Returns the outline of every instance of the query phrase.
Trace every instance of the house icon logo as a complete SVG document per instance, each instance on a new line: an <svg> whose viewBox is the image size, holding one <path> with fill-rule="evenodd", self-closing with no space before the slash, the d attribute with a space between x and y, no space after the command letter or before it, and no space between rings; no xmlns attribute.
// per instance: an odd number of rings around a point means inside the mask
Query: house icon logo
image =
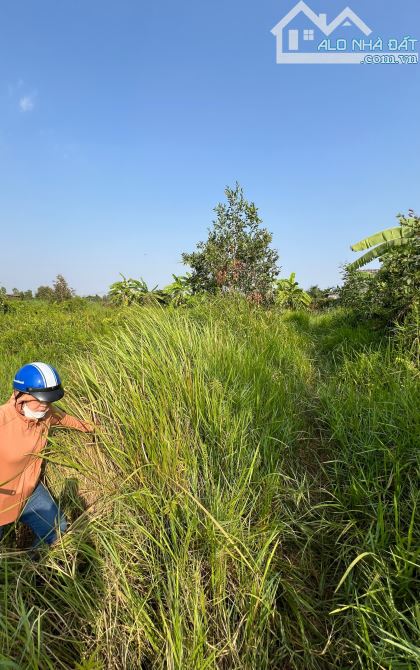
<svg viewBox="0 0 420 670"><path fill-rule="evenodd" d="M326 14L316 14L305 2L300 1L270 32L275 35L277 44L276 51L278 64L296 64L357 63L361 63L363 59L363 53L349 51L345 31L351 29L362 37L367 37L373 32L366 24L350 7L346 7L335 19L328 23ZM336 36L337 32L344 37L337 41L339 48L331 47L331 38ZM320 50L321 45L327 45L327 49ZM304 28L297 27L298 22ZM308 50L311 45L313 49Z"/></svg>

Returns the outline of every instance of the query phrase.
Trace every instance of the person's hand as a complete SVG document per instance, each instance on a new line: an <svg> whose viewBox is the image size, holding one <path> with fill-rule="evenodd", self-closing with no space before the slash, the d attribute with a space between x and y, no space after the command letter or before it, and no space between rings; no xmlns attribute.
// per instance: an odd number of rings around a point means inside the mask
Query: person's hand
<svg viewBox="0 0 420 670"><path fill-rule="evenodd" d="M90 432L96 432L101 426L101 425L98 421L94 413L92 413L92 417L93 421L89 421L85 422L88 427L90 428Z"/></svg>

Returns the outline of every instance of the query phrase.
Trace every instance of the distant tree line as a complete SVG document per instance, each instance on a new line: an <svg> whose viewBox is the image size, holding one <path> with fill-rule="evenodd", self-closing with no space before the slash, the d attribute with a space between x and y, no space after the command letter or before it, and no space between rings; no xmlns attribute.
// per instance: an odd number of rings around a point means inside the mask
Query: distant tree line
<svg viewBox="0 0 420 670"><path fill-rule="evenodd" d="M53 282L53 286L45 285L40 285L34 293L30 290L20 290L14 287L9 295L4 286L0 287L0 296L1 304L5 304L9 300L41 300L49 302L61 303L76 298L81 299L76 294L75 290L70 287L63 275L58 274ZM101 302L107 299L106 295L104 297L97 295L92 295L84 296L82 300Z"/></svg>

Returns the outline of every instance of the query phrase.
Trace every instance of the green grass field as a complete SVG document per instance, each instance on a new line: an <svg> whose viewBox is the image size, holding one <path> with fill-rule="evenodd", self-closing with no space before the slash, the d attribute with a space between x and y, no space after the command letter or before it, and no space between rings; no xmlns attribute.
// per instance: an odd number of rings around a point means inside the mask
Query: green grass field
<svg viewBox="0 0 420 670"><path fill-rule="evenodd" d="M18 304L16 313L0 316L0 402L8 401L14 372L27 361L42 360L59 368L67 393L60 406L81 418L100 422L98 435L61 431L51 432L46 451L46 481L71 521L70 531L35 564L27 557L22 526L10 525L1 545L0 622L0 668L31 670L57 669L280 670L362 669L413 670L419 667L419 586L418 461L420 388L418 369L392 343L340 310L321 315L264 311L242 302L216 299L190 308L76 306L72 309L33 303Z"/></svg>

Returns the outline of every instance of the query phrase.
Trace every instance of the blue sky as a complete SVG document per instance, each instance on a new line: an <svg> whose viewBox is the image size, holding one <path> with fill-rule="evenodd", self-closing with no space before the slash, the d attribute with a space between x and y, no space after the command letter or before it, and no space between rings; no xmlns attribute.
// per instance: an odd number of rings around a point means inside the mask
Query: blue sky
<svg viewBox="0 0 420 670"><path fill-rule="evenodd" d="M340 264L354 257L348 245L375 231L396 224L396 213L420 208L419 65L276 65L274 37L269 31L295 5L295 1L191 0L142 2L138 0L44 0L40 1L2 0L0 11L0 285L34 290L62 273L78 294L105 293L120 273L162 286L188 269L181 262L181 252L194 250L196 243L205 238L214 217L213 207L224 198L224 186L240 182L247 198L256 202L264 225L273 233L273 246L279 250L282 277L294 270L302 286L330 286L340 281ZM403 0L399 3L349 1L350 5L378 35L420 38L420 6L417 0ZM312 9L333 19L347 4L345 0L308 0Z"/></svg>

